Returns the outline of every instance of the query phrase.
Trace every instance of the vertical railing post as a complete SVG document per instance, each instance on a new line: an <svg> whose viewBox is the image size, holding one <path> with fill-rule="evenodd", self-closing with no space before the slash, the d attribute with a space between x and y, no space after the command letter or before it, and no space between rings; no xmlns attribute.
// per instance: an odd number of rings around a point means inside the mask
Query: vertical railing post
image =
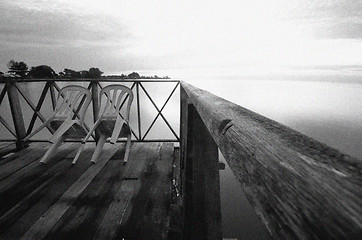
<svg viewBox="0 0 362 240"><path fill-rule="evenodd" d="M93 113L94 122L96 122L99 116L99 96L98 81L92 81L91 84L92 99ZM99 134L98 130L95 130L95 139L97 143L99 138Z"/></svg>
<svg viewBox="0 0 362 240"><path fill-rule="evenodd" d="M181 130L182 138L181 142L183 162L183 188L184 210L184 239L222 239L221 224L221 213L219 171L218 148L198 113L192 104L189 104L182 90L181 91L181 106L182 110L181 118L183 122L181 124Z"/></svg>
<svg viewBox="0 0 362 240"><path fill-rule="evenodd" d="M7 84L7 89L10 107L13 120L17 139L16 144L17 150L20 150L28 146L27 143L23 142L22 140L26 135L26 131L22 112L19 98L16 87L15 86L15 82L11 81L9 81L5 84Z"/></svg>
<svg viewBox="0 0 362 240"><path fill-rule="evenodd" d="M140 105L139 90L139 82L136 82L136 89L137 105L137 111L138 123L138 127L139 139L142 139L141 129L141 125L140 110Z"/></svg>
<svg viewBox="0 0 362 240"><path fill-rule="evenodd" d="M50 81L48 82L50 85L50 90L51 100L53 112L56 108L56 101L55 90L54 83L55 85L54 81Z"/></svg>

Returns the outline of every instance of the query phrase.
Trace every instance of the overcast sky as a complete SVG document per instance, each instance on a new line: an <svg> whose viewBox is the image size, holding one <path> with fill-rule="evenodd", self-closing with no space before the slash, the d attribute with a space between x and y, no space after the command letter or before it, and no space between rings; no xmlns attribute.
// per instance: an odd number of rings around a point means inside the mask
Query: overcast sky
<svg viewBox="0 0 362 240"><path fill-rule="evenodd" d="M236 68L248 66L277 66L362 65L362 1L354 0L291 0L279 1L275 0L191 1L176 1L150 0L146 1L92 0L42 0L38 1L18 0L1 0L0 9L0 71L6 71L9 60L24 61L30 66L49 65L57 72L67 68L80 70L98 67L106 73L112 73L136 70L144 70L227 67Z"/></svg>

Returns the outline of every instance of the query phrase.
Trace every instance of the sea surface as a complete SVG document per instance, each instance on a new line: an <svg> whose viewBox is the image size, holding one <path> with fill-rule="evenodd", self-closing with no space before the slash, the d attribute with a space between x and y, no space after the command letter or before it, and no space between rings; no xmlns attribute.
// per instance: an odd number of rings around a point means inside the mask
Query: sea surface
<svg viewBox="0 0 362 240"><path fill-rule="evenodd" d="M196 86L281 123L358 159L362 160L362 74L345 72L334 74L333 72L318 74L314 73L301 74L297 76L277 76L273 78L242 76L207 76L193 75L183 78L183 80ZM251 207L240 186L227 164L225 170L220 171L220 179L222 211L222 219L223 237L227 238L248 239L268 239L268 233ZM169 93L175 86L171 84L163 86L146 83L145 88L155 100L156 105L161 108ZM173 128L177 131L179 127L179 95L177 91L163 111ZM144 132L158 113L141 90L141 110L143 115L142 122ZM154 128L149 133L148 137L155 138L160 134L164 134L169 138L174 137L170 131L166 131L167 127L160 117L156 122ZM41 85L23 84L24 88L35 101L41 95ZM1 116L11 122L11 115L6 107L8 103L6 97L0 108ZM22 98L23 110L27 126L31 118L31 111ZM41 111L45 117L49 117L51 112L50 106L45 106ZM0 128L0 134L5 138L12 138L2 125ZM156 71L143 71L142 75L155 75L164 76ZM44 131L34 139L45 138L50 135ZM135 108L133 106L131 118L136 122ZM138 133L138 125L133 124L134 131ZM89 125L92 121L91 110L89 113ZM225 161L220 152L220 161ZM45 101L50 101L49 95ZM35 127L40 125L38 120Z"/></svg>

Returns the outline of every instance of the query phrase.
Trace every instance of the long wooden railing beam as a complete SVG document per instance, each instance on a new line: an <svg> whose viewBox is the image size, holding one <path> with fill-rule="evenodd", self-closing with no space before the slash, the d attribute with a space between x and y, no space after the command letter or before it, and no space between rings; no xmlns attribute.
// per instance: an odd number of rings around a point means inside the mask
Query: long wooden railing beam
<svg viewBox="0 0 362 240"><path fill-rule="evenodd" d="M249 200L274 239L353 239L362 233L362 202L361 198L362 188L361 162L276 122L219 97L181 81L181 90L187 94L188 102L193 105L240 183ZM186 145L181 140L181 146Z"/></svg>

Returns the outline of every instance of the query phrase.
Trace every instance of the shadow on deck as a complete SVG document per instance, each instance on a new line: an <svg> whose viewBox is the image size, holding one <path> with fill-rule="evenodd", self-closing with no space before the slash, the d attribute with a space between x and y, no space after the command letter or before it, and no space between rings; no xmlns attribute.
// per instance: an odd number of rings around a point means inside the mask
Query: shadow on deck
<svg viewBox="0 0 362 240"><path fill-rule="evenodd" d="M123 166L124 147L123 143L107 144L96 164L91 164L90 159L95 147L93 143L88 145L75 166L71 164L75 154L77 143L64 143L53 157L45 166L38 162L49 146L49 143L32 143L29 147L19 152L8 155L0 159L0 239L148 239L163 239L170 235L170 215L172 202L173 184L173 168L178 152L172 143L133 143L129 160L127 164Z"/></svg>

